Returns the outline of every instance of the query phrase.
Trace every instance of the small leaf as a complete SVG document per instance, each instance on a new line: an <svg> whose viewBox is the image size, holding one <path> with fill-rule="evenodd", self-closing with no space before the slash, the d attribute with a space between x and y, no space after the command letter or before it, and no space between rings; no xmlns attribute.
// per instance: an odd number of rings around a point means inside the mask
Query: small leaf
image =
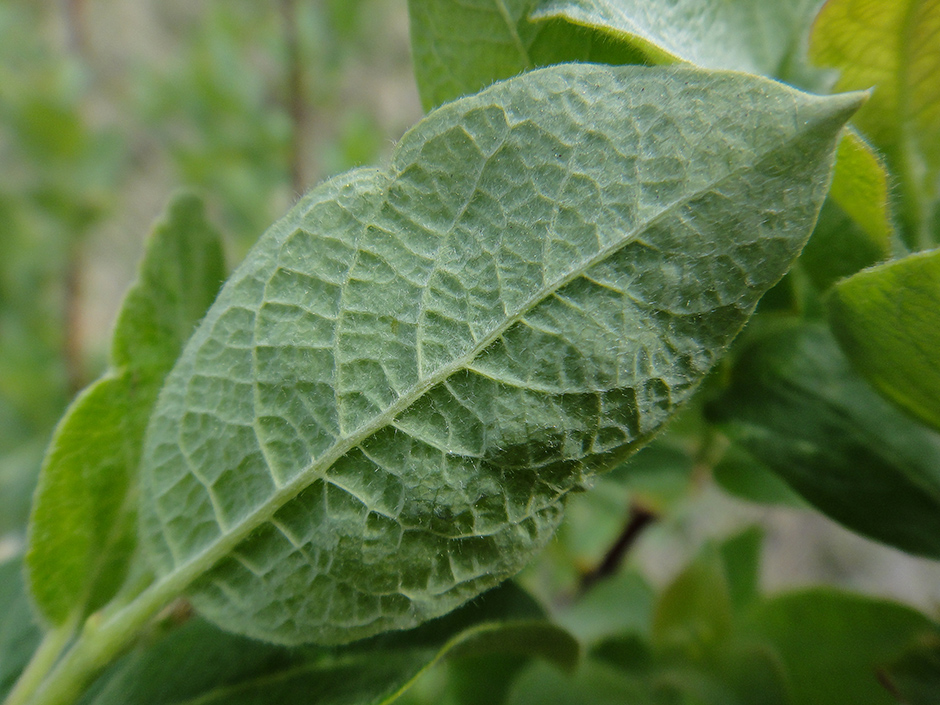
<svg viewBox="0 0 940 705"><path fill-rule="evenodd" d="M760 527L753 526L723 540L717 547L728 586L728 593L735 612L741 612L756 600L759 592L760 564L764 533Z"/></svg>
<svg viewBox="0 0 940 705"><path fill-rule="evenodd" d="M563 65L526 74L434 111L403 138L387 170L358 170L318 187L268 231L225 287L169 377L151 422L143 461L142 527L163 590L190 588L196 609L226 628L277 642L341 642L410 626L446 612L519 571L548 541L562 516L564 497L641 446L674 414L730 343L766 289L780 278L805 242L827 186L835 140L860 96L814 97L757 77L692 69Z"/></svg>
<svg viewBox="0 0 940 705"><path fill-rule="evenodd" d="M732 372L730 388L708 409L711 417L723 426L728 434L779 475L814 506L855 531L913 553L940 558L940 436L920 426L885 401L854 372L825 326L812 324L793 324L757 338L742 350Z"/></svg>
<svg viewBox="0 0 940 705"><path fill-rule="evenodd" d="M682 571L662 594L655 609L652 631L653 644L659 652L671 660L686 661L700 665L718 666L718 660L729 646L733 631L733 605L724 567L717 551L706 551Z"/></svg>
<svg viewBox="0 0 940 705"><path fill-rule="evenodd" d="M897 659L885 666L878 676L885 688L906 705L935 705L940 688L940 629L939 631L918 640Z"/></svg>
<svg viewBox="0 0 940 705"><path fill-rule="evenodd" d="M34 623L22 576L22 562L17 558L0 563L0 699L5 698L41 640L42 633L38 625Z"/></svg>
<svg viewBox="0 0 940 705"><path fill-rule="evenodd" d="M717 485L732 496L759 504L778 505L803 508L807 506L804 500L797 494L777 475L763 463L737 445L732 445L713 469L712 474Z"/></svg>
<svg viewBox="0 0 940 705"><path fill-rule="evenodd" d="M838 148L830 196L861 228L870 240L863 246L877 253L880 259L886 259L892 254L895 234L890 214L888 173L883 163L867 142L853 129L847 127Z"/></svg>
<svg viewBox="0 0 940 705"><path fill-rule="evenodd" d="M463 653L540 656L569 669L578 658L578 643L563 630L531 615L539 613L531 599L510 582L438 623L431 623L414 631L387 635L343 649L287 649L220 632L216 627L197 619L150 645L140 648L114 665L94 683L80 705L167 705L183 702L233 705L262 702L278 703L308 702L320 705L374 705L393 702L420 675L443 658Z"/></svg>
<svg viewBox="0 0 940 705"><path fill-rule="evenodd" d="M115 329L111 368L74 401L57 427L44 461L32 513L26 562L32 595L43 616L54 624L63 624L72 616L82 617L104 605L122 584L136 541L136 474L146 425L159 389L187 337L212 300L224 275L220 239L204 219L201 202L186 195L171 202L166 220L157 226L149 241L138 279L126 295Z"/></svg>
<svg viewBox="0 0 940 705"><path fill-rule="evenodd" d="M889 705L895 701L879 682L879 670L899 656L910 643L921 636L938 633L938 626L912 608L884 600L854 595L823 588L783 594L758 604L748 618L747 630L753 637L771 644L779 654L789 674L794 703L801 705Z"/></svg>
<svg viewBox="0 0 940 705"><path fill-rule="evenodd" d="M639 573L625 570L598 583L568 608L556 615L557 622L586 644L591 644L604 638L626 633L648 636L652 619L655 595L652 588Z"/></svg>
<svg viewBox="0 0 940 705"><path fill-rule="evenodd" d="M914 254L893 262L866 270L836 285L829 300L832 327L843 349L857 369L887 398L935 429L940 430L940 250Z"/></svg>

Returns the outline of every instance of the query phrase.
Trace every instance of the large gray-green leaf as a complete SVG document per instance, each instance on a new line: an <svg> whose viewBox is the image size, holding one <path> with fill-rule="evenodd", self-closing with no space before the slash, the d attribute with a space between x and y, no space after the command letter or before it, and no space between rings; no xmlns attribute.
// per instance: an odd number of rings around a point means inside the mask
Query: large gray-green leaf
<svg viewBox="0 0 940 705"><path fill-rule="evenodd" d="M110 599L123 581L136 541L136 475L146 426L160 387L184 343L214 297L225 274L219 237L204 218L201 201L191 196L180 196L170 204L165 220L154 229L137 280L124 299L114 334L111 366L104 376L84 391L71 406L57 428L45 458L33 506L26 564L34 600L45 618L57 625L95 610Z"/></svg>
<svg viewBox="0 0 940 705"><path fill-rule="evenodd" d="M940 558L940 436L923 427L881 398L852 368L826 326L794 324L757 338L743 350L731 375L732 385L710 409L712 416L725 427L729 435L775 471L811 503L848 528L914 553Z"/></svg>
<svg viewBox="0 0 940 705"><path fill-rule="evenodd" d="M530 16L532 20L559 19L596 30L616 39L633 44L654 63L687 61L703 67L733 69L771 76L779 75L784 60L799 46L800 32L804 28L807 11L815 3L802 0L723 0L576 0L544 0L538 2Z"/></svg>
<svg viewBox="0 0 940 705"><path fill-rule="evenodd" d="M859 96L814 97L757 77L692 69L564 65L527 74L438 109L405 136L387 170L357 170L315 189L264 236L225 287L168 378L152 419L145 451L142 513L145 541L166 592L189 585L197 609L226 628L279 642L341 642L410 625L446 612L516 572L544 545L561 519L563 497L630 453L656 432L690 394L744 323L762 293L780 278L807 238L826 190L837 131L859 104Z"/></svg>
<svg viewBox="0 0 940 705"><path fill-rule="evenodd" d="M685 61L709 68L735 69L792 79L796 73L808 74L808 69L799 65L803 41L816 0L738 0L719 2L712 0L564 0L410 0L411 38L418 88L426 108L479 90L493 82L538 67L569 61L586 61L611 64L657 64Z"/></svg>
<svg viewBox="0 0 940 705"><path fill-rule="evenodd" d="M228 634L198 619L152 644L141 645L101 676L81 701L82 705L149 705L283 703L305 702L320 705L375 705L393 702L418 676L444 657L468 653L487 653L503 658L540 656L564 668L572 668L578 658L579 644L566 631L546 621L532 599L510 582L445 618L410 632L391 634L340 649L315 648L288 649Z"/></svg>

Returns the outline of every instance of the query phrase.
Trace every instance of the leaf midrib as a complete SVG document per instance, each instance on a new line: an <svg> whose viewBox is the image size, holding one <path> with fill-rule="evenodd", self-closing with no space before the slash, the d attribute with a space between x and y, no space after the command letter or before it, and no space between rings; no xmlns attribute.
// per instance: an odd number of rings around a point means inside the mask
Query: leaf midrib
<svg viewBox="0 0 940 705"><path fill-rule="evenodd" d="M713 190L727 180L752 169L774 154L784 150L804 135L806 131L797 131L785 141L762 153L755 153L755 158L736 170L731 170L665 207L615 243L601 250L581 267L540 290L485 338L481 339L468 353L446 365L402 395L372 422L362 426L344 439L336 443L332 449L286 484L239 522L202 550L168 572L154 586L155 590L173 597L221 560L253 531L271 519L274 514L308 487L344 455L393 421L397 415L407 409L435 386L470 364L484 350L542 301L637 238L637 236L691 201ZM389 190L387 184L382 190L385 195Z"/></svg>

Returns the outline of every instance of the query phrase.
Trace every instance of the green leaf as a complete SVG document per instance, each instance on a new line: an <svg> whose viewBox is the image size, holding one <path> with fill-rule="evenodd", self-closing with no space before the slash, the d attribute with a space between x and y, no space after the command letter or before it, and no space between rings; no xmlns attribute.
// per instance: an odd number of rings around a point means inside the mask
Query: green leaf
<svg viewBox="0 0 940 705"><path fill-rule="evenodd" d="M163 595L189 588L198 610L225 628L278 642L342 642L416 624L452 609L517 572L545 545L561 518L565 496L639 447L673 415L728 345L766 289L779 279L804 243L826 189L837 133L860 97L817 98L757 77L692 69L563 65L526 74L439 109L404 136L387 170L358 170L320 186L268 231L225 287L168 378L150 425L143 464L142 527Z"/></svg>
<svg viewBox="0 0 940 705"><path fill-rule="evenodd" d="M741 612L756 600L759 592L760 564L764 533L761 527L753 526L723 540L717 548L727 583L730 600L735 612Z"/></svg>
<svg viewBox="0 0 940 705"><path fill-rule="evenodd" d="M644 507L657 512L664 512L672 505L686 498L694 469L693 459L686 449L678 447L676 443L668 437L661 436L653 442L645 446L627 461L611 471L609 478L629 489L635 501Z"/></svg>
<svg viewBox="0 0 940 705"><path fill-rule="evenodd" d="M827 199L822 209L816 227L799 260L798 265L808 276L810 281L818 292L825 292L837 281L887 259L879 245L875 243L859 224L831 199Z"/></svg>
<svg viewBox="0 0 940 705"><path fill-rule="evenodd" d="M908 256L893 262L866 270L836 285L829 300L832 327L843 349L857 369L887 398L922 421L940 431L940 249Z"/></svg>
<svg viewBox="0 0 940 705"><path fill-rule="evenodd" d="M858 532L916 554L940 558L940 436L920 426L885 401L854 372L826 327L812 324L792 324L757 338L741 352L732 372L730 388L708 409L711 417L723 426L728 434L778 474L811 503L837 521Z"/></svg>
<svg viewBox="0 0 940 705"><path fill-rule="evenodd" d="M897 659L883 668L879 675L879 679L886 688L901 701L909 705L935 705L940 688L940 631L920 639Z"/></svg>
<svg viewBox="0 0 940 705"><path fill-rule="evenodd" d="M740 70L775 77L796 42L799 30L803 29L806 10L810 3L790 0L736 0L732 2L716 2L712 0L676 0L666 3L655 0L541 0L531 14L531 20L560 19L599 31L617 40L631 44L653 63L685 61L707 68Z"/></svg>
<svg viewBox="0 0 940 705"><path fill-rule="evenodd" d="M644 55L629 45L610 41L593 31L561 22L529 22L528 15L539 0L465 0L459 3L439 0L409 0L412 50L418 87L424 107L428 109L461 96L474 93L500 79L506 79L533 68L571 61L617 64L646 63Z"/></svg>
<svg viewBox="0 0 940 705"><path fill-rule="evenodd" d="M772 76L810 73L805 67L798 66L804 38L814 7L814 0L785 0L770 3L756 0L717 3L710 0L682 0L664 5L653 0L468 0L457 3L438 0L409 0L412 48L417 82L425 109L479 90L491 83L537 67L572 61L613 64L658 64L685 61L709 68L731 68Z"/></svg>
<svg viewBox="0 0 940 705"><path fill-rule="evenodd" d="M564 631L535 616L538 611L522 591L509 583L443 620L409 632L388 635L341 649L287 649L224 633L199 618L120 660L93 685L81 705L169 705L183 702L233 705L262 702L310 702L319 705L365 705L391 702L423 673L443 658L462 653L540 656L569 669L578 658L578 643Z"/></svg>
<svg viewBox="0 0 940 705"><path fill-rule="evenodd" d="M38 625L34 623L22 575L22 562L18 558L0 563L0 699L5 697L24 668L38 645L42 635Z"/></svg>
<svg viewBox="0 0 940 705"><path fill-rule="evenodd" d="M899 0L893 3L874 0L830 0L822 8L813 28L809 56L819 64L841 68L841 76L836 85L837 90L876 87L871 100L856 116L855 123L881 149L885 151L894 171L900 176L905 209L916 213L907 216L909 227L923 228L927 201L937 198L936 176L940 167L940 83L935 79L940 73L940 0Z"/></svg>
<svg viewBox="0 0 940 705"><path fill-rule="evenodd" d="M938 626L911 608L887 601L819 588L772 597L756 607L748 619L747 629L754 637L771 643L782 659L789 674L794 703L802 705L889 705L897 702L879 682L879 671L903 652L914 639L937 632Z"/></svg>
<svg viewBox="0 0 940 705"><path fill-rule="evenodd" d="M609 578L599 582L569 607L556 615L556 620L584 643L591 644L607 637L626 633L648 636L652 619L655 596L651 587L641 575L632 571L624 570Z"/></svg>
<svg viewBox="0 0 940 705"><path fill-rule="evenodd" d="M643 679L624 672L609 665L586 660L573 677L546 664L536 663L524 671L512 687L508 701L509 705L543 705L548 702L554 705L583 705L587 703L594 705L654 705L655 701L648 683Z"/></svg>
<svg viewBox="0 0 940 705"><path fill-rule="evenodd" d="M768 467L735 443L726 452L712 471L712 475L717 485L734 497L759 504L778 505L806 508L806 504L785 482Z"/></svg>
<svg viewBox="0 0 940 705"><path fill-rule="evenodd" d="M726 651L733 633L733 604L725 569L717 550L707 550L682 571L662 594L655 609L652 630L652 641L657 650L671 660L714 666Z"/></svg>
<svg viewBox="0 0 940 705"><path fill-rule="evenodd" d="M53 624L63 624L71 618L78 619L106 604L123 582L136 542L136 476L145 429L159 389L187 337L210 304L225 274L219 238L204 218L200 200L182 195L171 203L165 220L156 227L149 241L138 279L125 297L114 334L111 367L102 378L86 389L71 405L56 430L44 460L32 513L26 563L32 595L43 616Z"/></svg>
<svg viewBox="0 0 940 705"><path fill-rule="evenodd" d="M853 129L847 127L838 148L830 196L861 228L868 240L862 246L875 252L879 259L887 259L892 253L894 242L894 229L890 214L888 176L884 164L868 143Z"/></svg>

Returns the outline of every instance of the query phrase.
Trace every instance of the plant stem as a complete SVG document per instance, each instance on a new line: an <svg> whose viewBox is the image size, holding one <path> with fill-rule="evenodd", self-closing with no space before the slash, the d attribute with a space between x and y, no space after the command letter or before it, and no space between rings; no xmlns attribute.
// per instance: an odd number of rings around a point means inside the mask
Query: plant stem
<svg viewBox="0 0 940 705"><path fill-rule="evenodd" d="M33 695L55 663L61 653L74 636L76 624L72 621L48 631L29 662L5 700L3 705L22 705Z"/></svg>
<svg viewBox="0 0 940 705"><path fill-rule="evenodd" d="M628 551L633 546L640 535L659 516L651 511L633 503L630 509L629 517L620 535L607 552L601 562L591 571L583 575L579 583L578 593L583 594L599 581L616 573Z"/></svg>
<svg viewBox="0 0 940 705"><path fill-rule="evenodd" d="M88 618L79 636L41 685L34 684L24 699L3 703L6 705L68 705L76 700L93 677L127 647L143 627L181 592L194 577L191 571L181 571L171 574L166 578L151 585L123 608L106 618L97 613ZM49 663L39 678L49 671Z"/></svg>

